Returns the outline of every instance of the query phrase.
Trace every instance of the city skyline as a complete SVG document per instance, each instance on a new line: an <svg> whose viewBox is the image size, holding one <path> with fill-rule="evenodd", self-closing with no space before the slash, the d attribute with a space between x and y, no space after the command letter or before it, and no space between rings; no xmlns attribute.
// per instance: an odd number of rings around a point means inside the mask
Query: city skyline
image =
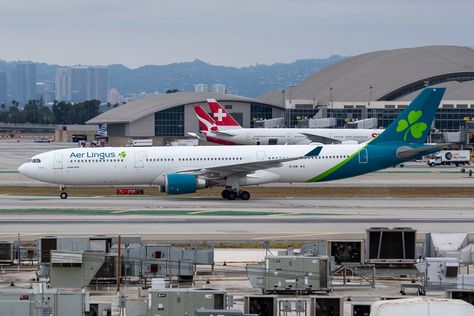
<svg viewBox="0 0 474 316"><path fill-rule="evenodd" d="M310 58L324 58L334 54L349 56L371 51L430 45L448 45L473 46L470 21L474 5L473 1L461 0L450 3L438 0L402 1L397 2L366 0L356 2L338 1L279 0L243 1L227 1L203 0L198 2L145 0L133 2L107 0L99 1L86 0L78 2L20 0L0 3L0 36L6 44L0 53L0 60L28 60L63 65L99 65L122 64L132 68L150 64L159 65L190 61L197 59L213 64L239 67L260 64L286 63L294 60Z"/></svg>

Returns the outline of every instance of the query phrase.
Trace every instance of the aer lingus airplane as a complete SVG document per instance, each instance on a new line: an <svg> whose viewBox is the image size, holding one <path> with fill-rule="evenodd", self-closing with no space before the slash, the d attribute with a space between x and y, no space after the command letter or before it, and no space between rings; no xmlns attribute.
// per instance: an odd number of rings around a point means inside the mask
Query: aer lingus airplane
<svg viewBox="0 0 474 316"><path fill-rule="evenodd" d="M214 186L225 186L222 197L231 200L238 198L248 201L250 194L246 191L240 190L240 186L277 182L313 182L334 180L351 177L382 169L438 151L440 145L424 143L445 90L444 88L426 88L417 97L382 134L368 142L360 144L334 145L278 145L256 146L220 146L184 147L78 148L55 150L37 155L19 167L19 172L36 180L60 185L61 189L60 198L67 198L67 194L64 190L64 185L157 185L170 194L179 194L192 193L199 189Z"/></svg>
<svg viewBox="0 0 474 316"><path fill-rule="evenodd" d="M242 128L236 120L214 99L207 99L213 118L200 106L194 107L202 133L205 137L207 141L227 145L275 145L290 144L288 145L317 143L326 144L355 144L365 142L374 138L384 131L381 129L363 129L319 128ZM191 134L194 137L199 135Z"/></svg>

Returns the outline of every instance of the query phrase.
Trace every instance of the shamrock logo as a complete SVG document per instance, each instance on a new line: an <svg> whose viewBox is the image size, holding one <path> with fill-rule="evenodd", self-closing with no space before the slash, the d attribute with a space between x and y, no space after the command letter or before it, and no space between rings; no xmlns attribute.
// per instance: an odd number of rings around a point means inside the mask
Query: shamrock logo
<svg viewBox="0 0 474 316"><path fill-rule="evenodd" d="M418 139L422 137L423 133L428 127L426 123L422 122L417 122L422 116L423 112L421 111L411 111L408 115L408 121L404 119L399 120L396 130L398 132L406 131L404 135L404 141L407 141L407 135L410 130L412 137Z"/></svg>
<svg viewBox="0 0 474 316"><path fill-rule="evenodd" d="M125 151L121 151L123 152L119 152L118 155L120 158L124 159L126 156L127 155Z"/></svg>

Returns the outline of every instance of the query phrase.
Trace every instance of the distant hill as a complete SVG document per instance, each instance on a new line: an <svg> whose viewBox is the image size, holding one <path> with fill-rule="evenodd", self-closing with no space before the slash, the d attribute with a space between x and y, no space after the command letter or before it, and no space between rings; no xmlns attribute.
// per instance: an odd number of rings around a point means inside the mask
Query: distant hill
<svg viewBox="0 0 474 316"><path fill-rule="evenodd" d="M201 83L208 84L210 90L212 84L221 83L225 85L229 93L250 97L254 97L277 89L286 87L291 84L297 84L320 69L344 59L341 55L335 55L325 59L309 59L299 60L288 64L278 63L270 65L258 65L240 68L211 65L200 60L159 66L149 65L134 69L130 69L122 65L109 65L109 77L110 87L114 87L122 94L137 92L152 92L157 91L161 92L176 88L182 91L193 91L195 84Z"/></svg>
<svg viewBox="0 0 474 316"><path fill-rule="evenodd" d="M253 97L300 82L320 69L344 59L344 56L334 55L324 59L305 59L286 64L280 63L269 65L258 65L240 68L212 65L197 59L191 62L174 63L167 65L147 65L135 69L131 69L119 64L109 65L109 88L115 88L123 95L142 92L150 93L155 92L164 92L169 89L177 89L181 91L193 91L195 84L201 83L208 84L210 90L213 84L220 83L225 84L228 93ZM43 63L37 63L37 81L49 80L54 81L54 76L58 65L50 65ZM16 62L6 62L0 60L0 69L12 70Z"/></svg>

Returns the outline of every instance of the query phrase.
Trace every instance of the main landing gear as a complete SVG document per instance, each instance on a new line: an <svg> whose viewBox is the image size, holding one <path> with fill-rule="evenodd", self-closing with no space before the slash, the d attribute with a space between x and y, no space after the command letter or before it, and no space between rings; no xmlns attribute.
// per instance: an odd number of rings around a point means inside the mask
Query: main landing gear
<svg viewBox="0 0 474 316"><path fill-rule="evenodd" d="M59 195L61 199L66 199L68 198L68 194L65 190L65 186L64 185L60 185L60 193Z"/></svg>
<svg viewBox="0 0 474 316"><path fill-rule="evenodd" d="M247 191L242 191L229 188L228 188L224 190L223 190L221 194L224 199L233 200L239 198L243 200L249 200L250 198L250 193Z"/></svg>
<svg viewBox="0 0 474 316"><path fill-rule="evenodd" d="M239 189L240 179L237 175L231 175L227 177L226 178L226 188L221 194L224 199L233 200L239 198L243 200L249 200L250 198L250 193Z"/></svg>

